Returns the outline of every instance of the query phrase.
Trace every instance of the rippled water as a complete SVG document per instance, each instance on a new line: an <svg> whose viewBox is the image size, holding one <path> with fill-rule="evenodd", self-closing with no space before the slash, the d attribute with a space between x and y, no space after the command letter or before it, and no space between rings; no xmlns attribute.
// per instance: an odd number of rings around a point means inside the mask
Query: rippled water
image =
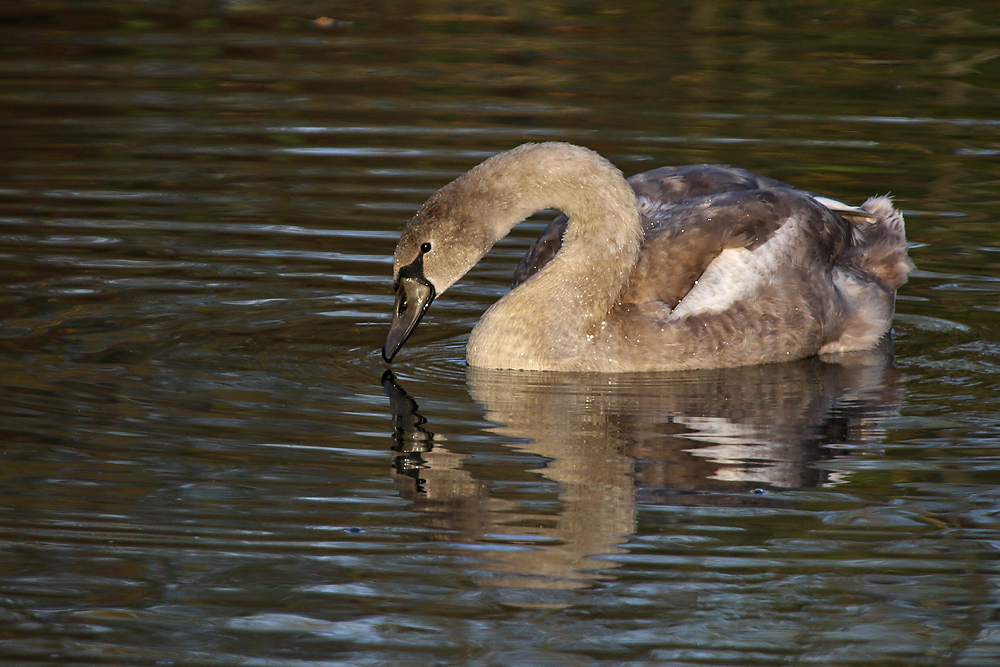
<svg viewBox="0 0 1000 667"><path fill-rule="evenodd" d="M247 665L355 664L992 665L1000 663L1000 233L997 229L1000 144L1000 10L929 2L829 7L827 2L705 2L641 9L553 3L371 3L129 2L9 3L0 14L0 660L10 664ZM378 352L390 318L391 253L402 224L432 191L485 157L527 140L570 140L600 150L629 174L664 164L728 162L850 201L890 191L906 213L917 271L900 293L893 343L869 354L748 369L630 376L548 376L466 371L463 344L480 312L507 289L510 272L547 217L523 224L435 306L387 375Z"/></svg>

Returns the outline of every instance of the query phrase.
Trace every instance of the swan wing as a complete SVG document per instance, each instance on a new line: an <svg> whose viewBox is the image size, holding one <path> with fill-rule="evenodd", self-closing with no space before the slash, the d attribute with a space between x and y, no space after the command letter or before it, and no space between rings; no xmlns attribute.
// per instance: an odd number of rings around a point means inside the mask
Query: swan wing
<svg viewBox="0 0 1000 667"><path fill-rule="evenodd" d="M622 303L638 305L659 304L652 311L668 312L671 320L693 313L724 310L740 299L750 298L765 285L783 283L792 287L818 280L828 282L832 265L851 243L851 225L807 194L787 187L717 193L673 207L668 218L648 233L635 269L621 299Z"/></svg>
<svg viewBox="0 0 1000 667"><path fill-rule="evenodd" d="M791 187L779 181L758 175L746 170L722 165L688 165L663 167L631 176L628 181L635 193L644 230L647 234L671 218L675 209L707 196L725 192L746 191L778 187ZM565 215L559 215L544 230L515 269L513 283L515 287L535 274L553 258L561 247L568 219Z"/></svg>

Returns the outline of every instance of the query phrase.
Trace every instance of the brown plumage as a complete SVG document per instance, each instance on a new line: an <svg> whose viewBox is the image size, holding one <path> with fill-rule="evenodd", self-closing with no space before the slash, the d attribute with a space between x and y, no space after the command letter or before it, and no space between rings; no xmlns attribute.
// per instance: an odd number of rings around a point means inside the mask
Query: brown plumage
<svg viewBox="0 0 1000 667"><path fill-rule="evenodd" d="M591 151L565 143L524 145L486 161L433 195L405 228L395 253L397 308L383 355L391 360L431 302L478 261L496 241L536 209L555 208L564 212L543 232L515 272L514 289L488 310L474 329L467 350L468 362L477 366L547 370L633 371L747 365L871 347L889 329L895 292L910 270L902 218L886 198L871 199L861 209L807 193L743 170L719 166L664 167L625 180L611 164Z"/></svg>

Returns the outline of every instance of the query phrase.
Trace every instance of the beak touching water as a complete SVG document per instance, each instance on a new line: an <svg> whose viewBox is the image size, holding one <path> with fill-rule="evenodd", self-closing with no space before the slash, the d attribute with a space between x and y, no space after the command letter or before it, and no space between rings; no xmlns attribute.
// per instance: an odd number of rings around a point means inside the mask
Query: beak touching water
<svg viewBox="0 0 1000 667"><path fill-rule="evenodd" d="M426 281L415 277L401 275L396 286L396 302L391 327L382 351L382 356L386 362L391 362L396 354L406 341L417 325L435 297L434 287Z"/></svg>

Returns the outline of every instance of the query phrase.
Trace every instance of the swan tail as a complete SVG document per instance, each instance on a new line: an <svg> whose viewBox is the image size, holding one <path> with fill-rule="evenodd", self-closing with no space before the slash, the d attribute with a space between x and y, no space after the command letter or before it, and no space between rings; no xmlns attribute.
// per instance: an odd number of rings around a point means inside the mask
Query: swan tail
<svg viewBox="0 0 1000 667"><path fill-rule="evenodd" d="M913 270L914 266L908 256L903 215L893 206L891 198L887 196L870 197L860 208L873 216L867 219L855 217L852 225L854 240L853 246L844 256L844 263L873 277L889 291L894 291L906 282L908 274Z"/></svg>

